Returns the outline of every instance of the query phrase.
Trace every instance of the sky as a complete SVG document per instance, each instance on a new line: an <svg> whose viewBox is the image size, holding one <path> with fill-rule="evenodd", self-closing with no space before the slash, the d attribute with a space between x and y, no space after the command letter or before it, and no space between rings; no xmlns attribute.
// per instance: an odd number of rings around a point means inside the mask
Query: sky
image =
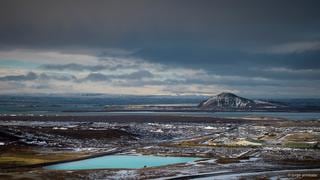
<svg viewBox="0 0 320 180"><path fill-rule="evenodd" d="M43 93L94 93L148 95L213 95L226 91L249 97L272 98L299 98L320 97L320 2L316 0L154 0L66 0L62 1L34 0L23 1L15 0L0 0L0 94Z"/></svg>

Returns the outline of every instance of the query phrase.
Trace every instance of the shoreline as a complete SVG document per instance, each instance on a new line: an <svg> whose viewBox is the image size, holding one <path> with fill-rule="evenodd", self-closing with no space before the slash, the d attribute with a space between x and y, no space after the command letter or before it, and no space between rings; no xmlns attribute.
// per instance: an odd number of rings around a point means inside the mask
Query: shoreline
<svg viewBox="0 0 320 180"><path fill-rule="evenodd" d="M129 115L109 115L105 116L101 115L99 116L0 116L0 121L67 121L92 122L109 122L128 123L132 122L139 123L157 122L161 123L171 123L175 122L188 123L262 123L286 122L291 120L277 119L254 119L232 118L208 117L210 116L196 116L174 115L148 115L150 114L143 115L139 115L131 114Z"/></svg>

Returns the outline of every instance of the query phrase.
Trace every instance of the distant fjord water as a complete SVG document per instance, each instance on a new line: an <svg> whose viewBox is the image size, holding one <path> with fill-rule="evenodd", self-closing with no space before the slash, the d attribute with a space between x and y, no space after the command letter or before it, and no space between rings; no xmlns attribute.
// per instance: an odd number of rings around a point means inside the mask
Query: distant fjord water
<svg viewBox="0 0 320 180"><path fill-rule="evenodd" d="M193 116L197 116L229 118L257 117L273 117L294 120L320 120L320 112L151 112L147 111L129 112L104 112L104 107L108 105L139 105L152 104L150 105L167 104L171 105L180 104L195 106L209 97L203 96L97 96L78 95L66 96L47 96L43 95L39 96L27 95L0 95L0 115L4 116L33 115L66 115L80 116L84 115L88 116L95 115L166 115ZM295 107L320 107L320 99L271 99L275 101L288 104Z"/></svg>

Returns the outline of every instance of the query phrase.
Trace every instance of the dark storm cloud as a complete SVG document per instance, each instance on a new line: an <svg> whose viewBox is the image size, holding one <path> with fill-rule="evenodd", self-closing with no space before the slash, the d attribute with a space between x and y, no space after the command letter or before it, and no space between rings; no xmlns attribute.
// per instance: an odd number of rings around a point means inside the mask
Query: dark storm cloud
<svg viewBox="0 0 320 180"><path fill-rule="evenodd" d="M50 70L56 70L63 71L65 70L80 71L88 70L93 71L98 71L104 69L103 67L97 65L95 66L88 66L80 64L71 63L69 64L49 64L41 65L40 67L41 69Z"/></svg>
<svg viewBox="0 0 320 180"><path fill-rule="evenodd" d="M32 72L28 72L27 74L21 75L9 75L0 77L0 81L26 81L43 80L55 80L66 81L75 80L76 78L75 76L71 75L53 75L49 75L45 73L41 73L39 74Z"/></svg>
<svg viewBox="0 0 320 180"><path fill-rule="evenodd" d="M162 80L156 80L152 79L146 80L141 80L131 79L127 81L123 82L115 82L116 85L127 86L132 86L132 87L149 85L153 86L154 85L168 85L172 86L179 85L220 85L239 86L237 87L244 86L277 86L284 82L278 81L274 81L270 80L264 81L245 78L243 79L231 80L230 78L229 80L223 79L222 80L216 79L207 80L197 79L192 79L176 80L172 79Z"/></svg>
<svg viewBox="0 0 320 180"><path fill-rule="evenodd" d="M104 74L98 73L90 73L89 75L81 80L79 80L80 82L85 81L106 81L110 80L110 77Z"/></svg>
<svg viewBox="0 0 320 180"><path fill-rule="evenodd" d="M61 74L57 75L57 74L55 75L43 73L41 73L38 75L38 79L43 80L52 80L67 81L76 80L77 78L73 75L65 75Z"/></svg>
<svg viewBox="0 0 320 180"><path fill-rule="evenodd" d="M316 31L319 27L318 18L320 14L318 10L319 1L313 0L300 1L294 0L281 1L273 0L267 1L245 0L223 0L219 1L201 0L138 0L134 1L126 0L91 1L81 0L52 1L40 0L19 1L15 0L2 0L0 6L0 17L1 25L0 36L3 44L10 44L43 46L66 45L103 46L126 46L135 48L139 47L184 46L185 44L218 46L225 45L229 48L231 43L235 46L242 44L257 44L302 39L296 34L319 36Z"/></svg>
<svg viewBox="0 0 320 180"><path fill-rule="evenodd" d="M36 80L38 77L36 73L30 72L24 75L12 75L4 76L0 77L0 81L27 81Z"/></svg>
<svg viewBox="0 0 320 180"><path fill-rule="evenodd" d="M73 63L69 63L71 64L49 64L41 65L40 67L41 69L52 70L57 70L62 71L66 70L77 71L94 71L109 70L114 70L121 67L119 65L115 67L108 66L104 65L92 65L94 66L88 65L79 64Z"/></svg>
<svg viewBox="0 0 320 180"><path fill-rule="evenodd" d="M238 75L249 73L249 68L252 67L266 68L275 67L285 67L295 69L320 69L320 61L318 60L320 56L320 51L309 52L296 54L297 53L289 54L264 54L248 53L240 51L232 50L219 50L208 48L200 48L194 47L192 48L168 48L146 49L138 53L138 55L147 59L150 59L176 65L181 64L185 66L192 67L204 68L210 71L220 74L240 74ZM249 74L250 76L253 74Z"/></svg>
<svg viewBox="0 0 320 180"><path fill-rule="evenodd" d="M125 68L121 63L115 66L109 65L84 65L80 63L64 64L47 64L39 67L43 70L62 71L88 71L92 72L86 78L74 81L103 81L113 79L130 79L131 84L190 84L194 83L203 85L220 84L232 86L236 89L241 86L288 86L295 80L304 81L311 84L320 80L320 10L320 0L270 0L266 1L252 0L147 0L110 0L106 1L92 0L72 0L58 1L36 0L23 1L13 0L1 0L0 5L0 49L4 51L17 48L59 50L68 52L70 47L78 47L84 55L85 49L90 49L97 58L102 60L111 56L129 57L162 64L166 67L184 67L204 70L210 75L239 77L243 79L208 79L191 78L182 80L178 79L134 81L143 77L156 77L152 73L144 72L136 66L129 67L137 70L136 74L106 75L99 72L104 70L109 71ZM31 74L27 75L2 77L0 79L29 79L36 78ZM260 80L250 81L245 80L253 77L267 79L267 81Z"/></svg>
<svg viewBox="0 0 320 180"><path fill-rule="evenodd" d="M151 78L155 76L150 72L145 70L140 70L142 71L138 71L126 74L114 75L108 75L100 73L91 73L84 78L80 80L79 81L79 82L88 81L108 81L114 79L131 80L133 79L140 80L144 78Z"/></svg>

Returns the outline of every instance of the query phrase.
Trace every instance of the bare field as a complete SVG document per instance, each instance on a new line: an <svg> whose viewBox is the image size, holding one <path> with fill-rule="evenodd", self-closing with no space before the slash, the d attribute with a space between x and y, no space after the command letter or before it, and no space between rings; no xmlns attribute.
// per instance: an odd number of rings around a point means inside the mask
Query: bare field
<svg viewBox="0 0 320 180"><path fill-rule="evenodd" d="M251 173L278 170L312 169L320 167L320 154L319 143L320 121L295 121L259 119L227 119L207 117L197 117L140 115L134 116L121 115L117 116L69 116L59 117L55 116L35 117L1 117L0 125L1 129L0 167L4 168L0 172L0 178L19 178L40 179L49 171L52 176L48 176L48 180L57 177L93 179L105 178L116 179L120 178L147 179L162 177L174 178L182 176L197 177L203 174L215 172L223 172L228 174L232 172L242 172ZM140 169L117 169L67 171L55 171L43 169L43 165L99 156L108 154L122 154L196 157L202 158L202 160L190 163Z"/></svg>

